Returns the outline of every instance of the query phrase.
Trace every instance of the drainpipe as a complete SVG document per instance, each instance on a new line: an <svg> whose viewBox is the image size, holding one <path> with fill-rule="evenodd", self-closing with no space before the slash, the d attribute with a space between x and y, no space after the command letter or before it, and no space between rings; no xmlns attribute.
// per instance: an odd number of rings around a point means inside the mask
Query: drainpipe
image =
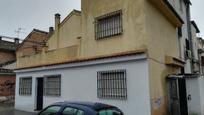
<svg viewBox="0 0 204 115"><path fill-rule="evenodd" d="M190 44L188 45L190 45L191 55L192 56L191 59L191 65L190 63L191 67L191 73L193 73L193 68L194 70L193 65L193 60L195 56L194 57L193 45L193 41L191 27L191 20L190 9L190 5L188 2L186 5L186 11L187 15L186 19L187 17L187 22L188 36Z"/></svg>

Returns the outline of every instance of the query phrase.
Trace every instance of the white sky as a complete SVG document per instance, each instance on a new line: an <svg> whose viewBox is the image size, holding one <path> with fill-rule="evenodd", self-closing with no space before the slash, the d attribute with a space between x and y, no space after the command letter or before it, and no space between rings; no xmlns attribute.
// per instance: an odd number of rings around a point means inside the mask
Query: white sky
<svg viewBox="0 0 204 115"><path fill-rule="evenodd" d="M23 33L20 34L20 38L25 38L32 30L34 28L43 30L48 31L50 26L54 26L54 14L59 13L61 14L63 20L73 9L81 10L80 9L80 0L0 0L0 35L10 36L15 37L18 35L14 32L19 28L23 28Z"/></svg>
<svg viewBox="0 0 204 115"><path fill-rule="evenodd" d="M67 16L69 12L70 12L74 9L80 10L80 1L82 0L0 0L0 35L10 36L15 37L17 36L15 32L18 28L23 28L23 33L20 34L20 38L24 38L30 33L33 28L39 29L47 31L49 27L54 25L54 14L56 13L60 13L63 19ZM201 31L200 35L204 37L204 10L203 3L204 5L204 0L191 0L192 4L193 4L191 8L192 14L192 19L196 21L197 24Z"/></svg>
<svg viewBox="0 0 204 115"><path fill-rule="evenodd" d="M198 24L197 25L199 28L201 32L200 35L202 37L204 37L204 0L191 0L192 4L191 11L191 16L192 20L196 20L194 21Z"/></svg>

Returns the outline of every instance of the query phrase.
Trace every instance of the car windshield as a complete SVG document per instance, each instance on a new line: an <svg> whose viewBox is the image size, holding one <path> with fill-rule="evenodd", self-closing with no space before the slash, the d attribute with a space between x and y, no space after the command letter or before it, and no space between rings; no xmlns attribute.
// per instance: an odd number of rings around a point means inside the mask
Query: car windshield
<svg viewBox="0 0 204 115"><path fill-rule="evenodd" d="M122 112L119 111L114 109L103 109L105 110L100 110L98 113L98 115L123 115Z"/></svg>

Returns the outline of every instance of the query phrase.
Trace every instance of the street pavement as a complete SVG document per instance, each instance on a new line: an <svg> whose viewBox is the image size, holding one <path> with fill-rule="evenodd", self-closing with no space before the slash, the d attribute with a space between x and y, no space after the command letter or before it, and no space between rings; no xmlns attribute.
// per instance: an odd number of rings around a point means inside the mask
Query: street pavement
<svg viewBox="0 0 204 115"><path fill-rule="evenodd" d="M25 112L21 111L15 110L13 105L11 104L0 104L0 115L37 115L34 113Z"/></svg>

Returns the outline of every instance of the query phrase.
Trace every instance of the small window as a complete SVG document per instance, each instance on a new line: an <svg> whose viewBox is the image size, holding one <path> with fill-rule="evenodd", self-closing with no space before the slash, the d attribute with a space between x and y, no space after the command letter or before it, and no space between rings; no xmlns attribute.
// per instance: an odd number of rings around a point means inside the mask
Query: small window
<svg viewBox="0 0 204 115"><path fill-rule="evenodd" d="M182 27L178 27L178 37L182 37Z"/></svg>
<svg viewBox="0 0 204 115"><path fill-rule="evenodd" d="M201 56L201 66L204 66L204 56Z"/></svg>
<svg viewBox="0 0 204 115"><path fill-rule="evenodd" d="M67 107L63 110L62 115L83 115L85 113L83 111L75 109L76 108Z"/></svg>
<svg viewBox="0 0 204 115"><path fill-rule="evenodd" d="M95 19L95 35L96 39L100 39L113 36L117 35L122 34L123 29L122 24L122 10L120 10L115 12L114 12L98 17Z"/></svg>
<svg viewBox="0 0 204 115"><path fill-rule="evenodd" d="M32 93L32 77L27 77L29 78L24 77L26 78L20 78L19 81L19 94L22 95L31 95Z"/></svg>
<svg viewBox="0 0 204 115"><path fill-rule="evenodd" d="M59 106L51 106L46 109L41 113L38 115L56 115L56 113L58 113L61 107Z"/></svg>
<svg viewBox="0 0 204 115"><path fill-rule="evenodd" d="M115 99L127 99L127 85L126 74L126 70L114 70L110 71L106 71L98 72L97 82L97 86L98 98L102 98Z"/></svg>
<svg viewBox="0 0 204 115"><path fill-rule="evenodd" d="M44 83L45 81L44 86L44 94L48 96L60 96L61 94L61 76L59 75L52 75L54 76L49 76L45 78Z"/></svg>
<svg viewBox="0 0 204 115"><path fill-rule="evenodd" d="M186 50L190 50L190 43L188 39L185 39L186 45Z"/></svg>

